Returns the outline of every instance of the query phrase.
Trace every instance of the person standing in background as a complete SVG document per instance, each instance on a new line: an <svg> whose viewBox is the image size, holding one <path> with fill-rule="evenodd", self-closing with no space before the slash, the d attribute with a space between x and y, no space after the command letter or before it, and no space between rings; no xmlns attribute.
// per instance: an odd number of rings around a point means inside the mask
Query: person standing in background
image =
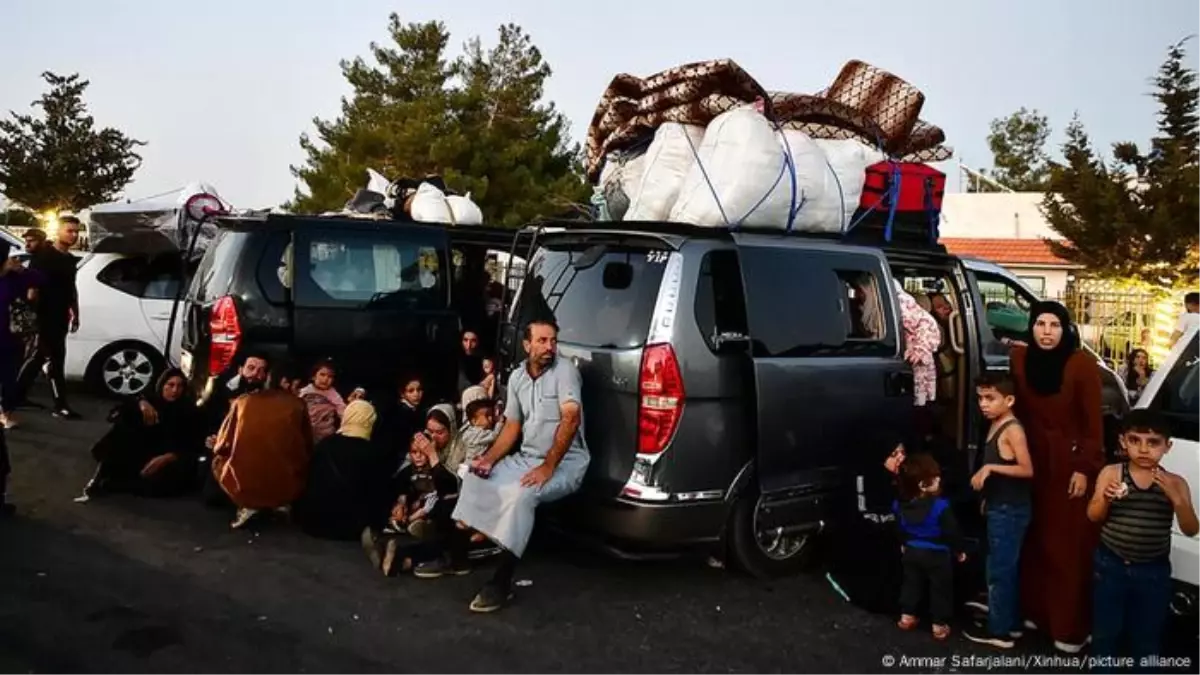
<svg viewBox="0 0 1200 675"><path fill-rule="evenodd" d="M68 251L78 242L81 226L80 221L74 216L61 217L56 239L53 245L48 245L43 230L30 230L28 240L36 243L31 252L30 268L39 272L44 278L41 287L32 291L30 298L35 304L38 325L36 350L20 369L17 388L21 399L25 399L40 369L46 364L54 400L52 414L61 419L78 419L79 415L67 405L63 367L66 353L66 338L69 332L77 332L80 324L76 275L77 259Z"/></svg>
<svg viewBox="0 0 1200 675"><path fill-rule="evenodd" d="M1170 338L1169 342L1171 347L1193 326L1200 325L1200 293L1196 292L1190 292L1185 295L1184 302L1185 310L1180 316Z"/></svg>

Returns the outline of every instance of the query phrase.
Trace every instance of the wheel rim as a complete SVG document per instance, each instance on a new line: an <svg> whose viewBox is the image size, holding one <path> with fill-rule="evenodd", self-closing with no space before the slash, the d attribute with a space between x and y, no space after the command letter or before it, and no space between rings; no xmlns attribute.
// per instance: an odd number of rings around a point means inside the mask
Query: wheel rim
<svg viewBox="0 0 1200 675"><path fill-rule="evenodd" d="M784 533L782 527L768 527L762 524L762 516L765 511L761 495L755 505L753 523L756 543L762 553L772 560L782 561L792 558L798 554L806 545L811 535L807 533Z"/></svg>
<svg viewBox="0 0 1200 675"><path fill-rule="evenodd" d="M149 385L154 373L153 363L146 354L135 348L123 348L107 357L102 365L101 374L105 387L112 393L124 396L139 394Z"/></svg>

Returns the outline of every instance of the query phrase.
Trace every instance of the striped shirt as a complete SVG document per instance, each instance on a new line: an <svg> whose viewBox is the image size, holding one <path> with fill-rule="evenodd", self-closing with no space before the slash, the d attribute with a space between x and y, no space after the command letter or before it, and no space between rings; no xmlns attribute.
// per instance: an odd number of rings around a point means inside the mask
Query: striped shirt
<svg viewBox="0 0 1200 675"><path fill-rule="evenodd" d="M1124 463L1121 470L1121 479L1129 487L1127 495L1110 503L1108 517L1101 529L1101 540L1113 553L1128 562L1135 563L1154 561L1168 556L1171 548L1171 532L1174 516L1174 508L1167 496L1159 485L1153 484L1147 489L1140 489L1130 476L1128 463Z"/></svg>

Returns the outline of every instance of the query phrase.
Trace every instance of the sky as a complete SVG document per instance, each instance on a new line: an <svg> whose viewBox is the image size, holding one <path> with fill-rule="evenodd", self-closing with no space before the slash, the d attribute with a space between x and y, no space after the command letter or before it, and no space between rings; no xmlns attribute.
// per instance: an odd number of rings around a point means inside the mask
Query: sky
<svg viewBox="0 0 1200 675"><path fill-rule="evenodd" d="M442 20L448 27L454 49L473 36L493 44L499 24L516 21L527 30L555 72L545 92L571 120L574 139L582 140L601 94L614 75L624 72L644 76L690 61L731 57L769 90L815 92L830 84L845 61L860 59L901 76L926 93L922 118L943 127L959 161L973 167L989 166L988 122L1026 105L1049 116L1056 147L1071 116L1078 111L1098 148L1124 139L1144 143L1154 131L1155 106L1149 84L1169 45L1200 30L1200 4L1193 0L1038 0L972 1L740 0L736 2L661 0L611 0L583 3L524 0L387 1L379 0L157 0L0 0L0 111L26 111L43 90L42 71L78 72L91 81L86 100L99 124L116 127L149 144L140 150L145 160L124 196L135 199L170 191L196 180L212 183L234 205L245 208L269 207L290 199L295 183L288 166L304 161L297 139L312 128L313 117L335 117L349 88L340 74L339 60L367 54L371 41L387 41L387 16L394 10L405 21ZM1188 55L1194 69L1200 52L1193 40ZM949 189L961 187L951 163Z"/></svg>

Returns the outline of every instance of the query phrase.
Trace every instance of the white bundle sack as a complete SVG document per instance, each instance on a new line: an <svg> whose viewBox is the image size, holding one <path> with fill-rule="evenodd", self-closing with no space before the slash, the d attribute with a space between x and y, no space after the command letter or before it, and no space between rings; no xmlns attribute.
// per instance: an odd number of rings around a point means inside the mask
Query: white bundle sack
<svg viewBox="0 0 1200 675"><path fill-rule="evenodd" d="M471 199L471 194L469 191L465 196L451 195L445 197L454 218L453 222L457 225L483 225L483 215L481 210L477 204Z"/></svg>
<svg viewBox="0 0 1200 675"><path fill-rule="evenodd" d="M698 160L689 169L678 199L670 214L670 221L713 227L735 226L786 228L792 203L792 183L784 152L771 125L764 116L749 106L719 114L709 125L698 152Z"/></svg>
<svg viewBox="0 0 1200 675"><path fill-rule="evenodd" d="M670 217L671 210L678 198L688 172L692 166L705 134L703 127L672 122L666 122L657 129L653 140L644 156L641 178L630 195L630 206L623 219L633 221L663 221Z"/></svg>
<svg viewBox="0 0 1200 675"><path fill-rule="evenodd" d="M865 182L865 169L871 165L886 160L886 153L855 139L839 139L833 140L817 139L813 141L824 153L832 172L838 180L838 184L833 186L834 191L840 186L842 200L845 210L843 228L848 227L860 202Z"/></svg>
<svg viewBox="0 0 1200 675"><path fill-rule="evenodd" d="M646 155L642 152L635 155L627 153L613 153L607 156L599 178L598 184L607 202L607 207L612 220L622 220L629 209L630 200L643 176Z"/></svg>
<svg viewBox="0 0 1200 675"><path fill-rule="evenodd" d="M831 233L841 232L845 225L842 197L838 187L838 182L824 152L814 139L801 131L785 130L779 136L785 151L790 152L795 170L796 190L796 211L793 223L793 230L802 232ZM853 208L848 213L853 215Z"/></svg>
<svg viewBox="0 0 1200 675"><path fill-rule="evenodd" d="M410 209L410 215L416 222L435 223L444 223L448 224L453 222L453 215L445 194L438 188L428 183L421 183L418 187L415 194L412 198Z"/></svg>

